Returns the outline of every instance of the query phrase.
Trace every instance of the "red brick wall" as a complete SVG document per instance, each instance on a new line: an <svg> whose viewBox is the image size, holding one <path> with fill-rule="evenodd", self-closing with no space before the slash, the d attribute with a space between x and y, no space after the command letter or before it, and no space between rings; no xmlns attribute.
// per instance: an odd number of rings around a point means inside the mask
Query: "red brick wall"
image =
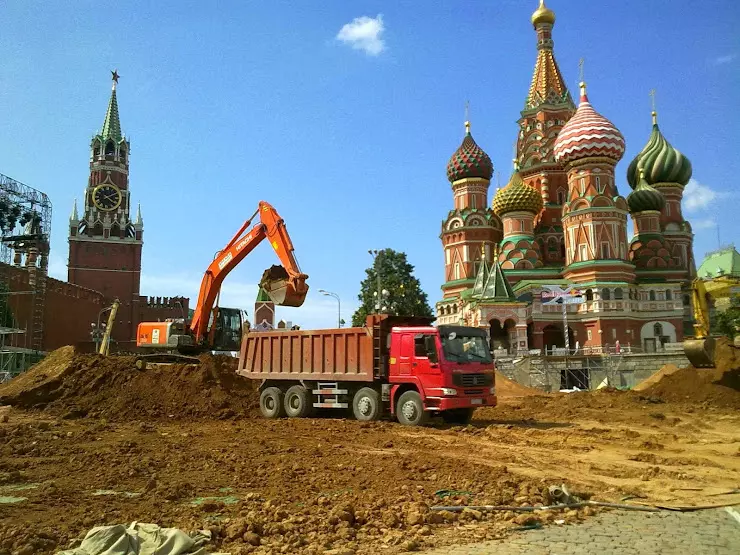
<svg viewBox="0 0 740 555"><path fill-rule="evenodd" d="M108 306L101 293L51 278L47 278L44 308L44 321L43 350L49 351L65 345L81 345L90 341L91 323L97 321L100 310ZM6 346L29 347L33 330L32 307L34 295L24 293L9 296L8 305L15 318L19 328L24 329L28 333L6 336ZM0 264L0 274L2 281L7 283L11 292L27 292L34 289L29 283L30 274L27 269Z"/></svg>

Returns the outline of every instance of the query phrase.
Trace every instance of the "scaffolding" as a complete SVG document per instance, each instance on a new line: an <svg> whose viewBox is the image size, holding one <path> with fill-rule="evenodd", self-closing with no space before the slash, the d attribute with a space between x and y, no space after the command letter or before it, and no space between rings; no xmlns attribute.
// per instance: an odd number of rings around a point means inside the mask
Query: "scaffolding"
<svg viewBox="0 0 740 555"><path fill-rule="evenodd" d="M52 206L48 196L44 193L0 173L0 380L26 368L43 355L44 337L44 316L52 217ZM11 274L14 266L23 268L28 274L27 287L15 291L11 285ZM26 303L30 308L30 318L20 323L14 311L14 298L30 299Z"/></svg>

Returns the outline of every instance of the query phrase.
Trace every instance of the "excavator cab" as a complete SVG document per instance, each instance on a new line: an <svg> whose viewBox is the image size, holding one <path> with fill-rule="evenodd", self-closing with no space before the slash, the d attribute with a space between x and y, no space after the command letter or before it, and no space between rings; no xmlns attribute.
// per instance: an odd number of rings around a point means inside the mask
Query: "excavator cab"
<svg viewBox="0 0 740 555"><path fill-rule="evenodd" d="M214 311L215 317L212 349L219 351L238 351L240 347L242 336L243 321L241 309L218 307Z"/></svg>
<svg viewBox="0 0 740 555"><path fill-rule="evenodd" d="M291 276L282 265L273 265L263 273L260 283L260 285L270 298L275 305L295 307L299 307L303 305L309 288L306 282L307 274L296 274Z"/></svg>

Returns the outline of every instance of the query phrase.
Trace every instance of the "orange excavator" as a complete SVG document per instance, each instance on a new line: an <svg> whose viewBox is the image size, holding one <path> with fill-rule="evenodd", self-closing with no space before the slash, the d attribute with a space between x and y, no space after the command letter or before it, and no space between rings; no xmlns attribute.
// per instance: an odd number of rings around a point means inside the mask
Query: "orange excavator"
<svg viewBox="0 0 740 555"><path fill-rule="evenodd" d="M267 239L283 265L274 265L263 273L260 286L276 305L299 307L304 303L308 290L307 275L301 272L293 252L293 246L283 219L269 203L260 201L257 211L247 220L224 248L217 255L204 274L193 316L189 324L182 319L169 319L163 322L141 322L137 329L137 346L140 353L137 357L136 366L140 369L146 368L147 363L198 362L196 355L206 351L238 351L244 330L241 309L218 307L218 299L222 283L226 277L258 244ZM256 216L261 220L248 230Z"/></svg>

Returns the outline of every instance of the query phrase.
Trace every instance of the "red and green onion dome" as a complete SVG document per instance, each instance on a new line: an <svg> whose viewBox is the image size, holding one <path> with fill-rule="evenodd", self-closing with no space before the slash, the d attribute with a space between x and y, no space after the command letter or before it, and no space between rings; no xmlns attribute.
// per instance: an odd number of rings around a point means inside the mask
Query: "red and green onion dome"
<svg viewBox="0 0 740 555"><path fill-rule="evenodd" d="M537 214L542 210L544 205L541 194L534 188L524 183L517 167L514 172L509 182L504 188L497 190L492 202L492 210L500 217L507 213L518 211L525 211Z"/></svg>
<svg viewBox="0 0 740 555"><path fill-rule="evenodd" d="M455 152L450 159L447 165L447 177L450 182L454 182L462 179L471 178L482 178L490 181L494 170L492 162L490 158L477 144L472 137L470 130L470 124L466 121L466 134L461 145Z"/></svg>
<svg viewBox="0 0 740 555"><path fill-rule="evenodd" d="M594 110L587 97L585 83L581 83L581 93L579 105L574 115L561 130L554 144L554 153L556 161L563 164L590 157L602 157L611 159L616 163L623 157L625 150L625 140L621 133L614 124Z"/></svg>
<svg viewBox="0 0 740 555"><path fill-rule="evenodd" d="M659 191L648 183L645 178L644 170L639 167L639 176L637 185L631 193L627 197L627 202L629 210L632 214L650 210L655 211L661 211L665 206L666 201L664 195Z"/></svg>
<svg viewBox="0 0 740 555"><path fill-rule="evenodd" d="M662 184L678 184L685 187L692 175L692 165L688 158L666 140L659 128L657 122L657 115L653 111L653 128L647 144L629 165L627 171L627 181L634 190L639 181L639 169L644 170L645 178L648 184L658 186Z"/></svg>

